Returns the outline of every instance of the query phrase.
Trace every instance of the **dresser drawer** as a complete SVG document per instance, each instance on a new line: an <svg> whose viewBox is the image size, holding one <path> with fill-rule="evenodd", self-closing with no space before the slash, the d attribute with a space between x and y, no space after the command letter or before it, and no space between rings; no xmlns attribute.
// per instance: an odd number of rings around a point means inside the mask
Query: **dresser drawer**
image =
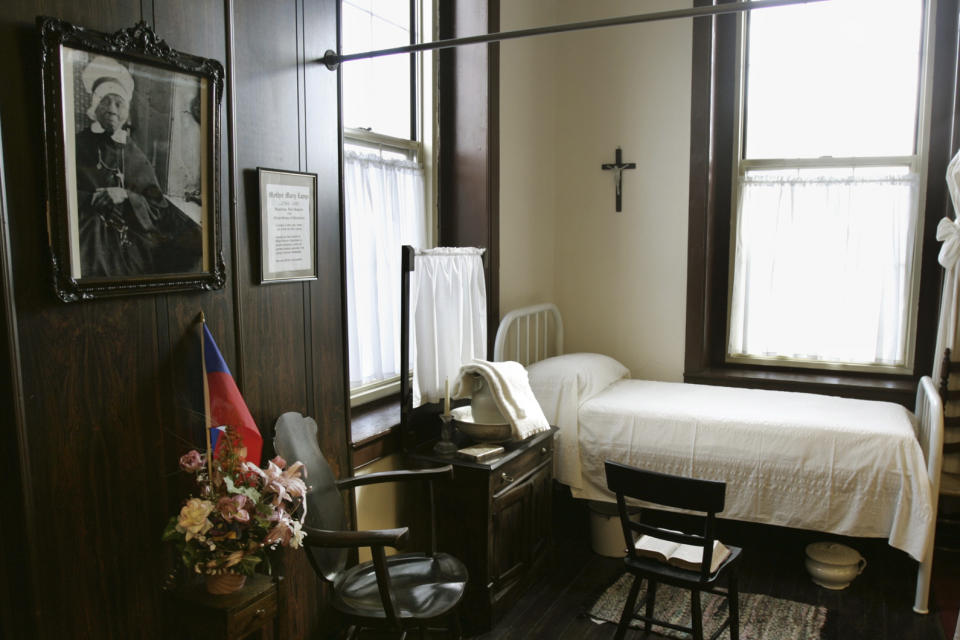
<svg viewBox="0 0 960 640"><path fill-rule="evenodd" d="M265 593L260 597L236 611L228 619L228 638L242 638L246 635L262 627L265 623L273 619L277 610L277 590L273 589Z"/></svg>
<svg viewBox="0 0 960 640"><path fill-rule="evenodd" d="M552 459L553 449L553 438L546 438L536 446L528 449L515 458L493 470L490 476L490 494L494 497L507 491L527 477L544 462Z"/></svg>

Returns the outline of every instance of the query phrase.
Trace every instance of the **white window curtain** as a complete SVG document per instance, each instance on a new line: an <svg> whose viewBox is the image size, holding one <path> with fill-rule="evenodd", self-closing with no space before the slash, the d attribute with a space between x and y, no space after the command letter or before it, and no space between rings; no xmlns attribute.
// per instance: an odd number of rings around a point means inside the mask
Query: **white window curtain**
<svg viewBox="0 0 960 640"><path fill-rule="evenodd" d="M729 355L751 357L785 357L813 361L902 366L906 362L909 294L912 276L917 176L904 169L842 169L751 171L741 178L730 317Z"/></svg>
<svg viewBox="0 0 960 640"><path fill-rule="evenodd" d="M415 268L411 274L410 297L412 331L410 349L413 372L412 402L415 407L427 402L440 402L444 396L447 383L452 387L462 365L474 359L486 359L487 345L487 312L482 255L483 249L462 247L451 247L419 251L415 258Z"/></svg>
<svg viewBox="0 0 960 640"><path fill-rule="evenodd" d="M344 155L344 183L348 344L351 388L398 376L400 360L400 315L401 247L406 244L422 248L425 244L424 176L422 167L414 162L382 158L376 154L347 151Z"/></svg>

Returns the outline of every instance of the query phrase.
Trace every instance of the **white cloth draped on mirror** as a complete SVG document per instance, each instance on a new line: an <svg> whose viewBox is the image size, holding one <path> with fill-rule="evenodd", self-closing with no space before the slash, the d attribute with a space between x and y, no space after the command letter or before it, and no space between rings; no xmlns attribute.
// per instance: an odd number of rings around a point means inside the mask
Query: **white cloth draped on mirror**
<svg viewBox="0 0 960 640"><path fill-rule="evenodd" d="M960 223L945 216L939 223L937 229L937 238L942 244L938 259L944 270L943 285L936 346L934 357L933 378L935 382L939 382L942 371L944 349L950 348L954 358L960 357L957 348L958 317L960 313L958 306L960 284L958 280L956 266L960 256ZM946 179L955 213L960 211L960 152L949 162Z"/></svg>
<svg viewBox="0 0 960 640"><path fill-rule="evenodd" d="M904 366L907 360L910 293L913 274L917 176L903 167L832 168L750 171L741 179L731 299L729 355L751 357L782 357L812 361L870 365Z"/></svg>
<svg viewBox="0 0 960 640"><path fill-rule="evenodd" d="M942 244L938 259L944 270L943 285L932 376L935 382L939 384L943 369L943 357L945 348L951 348L951 360L960 360L960 341L957 336L960 325L960 278L958 274L957 264L960 259L960 223L945 216L938 224L936 237ZM960 211L960 152L949 162L946 179L955 214ZM954 453L943 455L943 471L951 473L960 473L960 456ZM960 416L960 407L956 401L944 401L944 416ZM945 428L944 437L945 442L953 442L960 441L960 434L953 428ZM955 380L960 372L953 372L951 376L951 388L958 388Z"/></svg>
<svg viewBox="0 0 960 640"><path fill-rule="evenodd" d="M347 151L344 155L344 185L348 343L351 388L400 375L400 247L405 244L420 247L425 246L424 179L422 167L414 162L382 158L376 154Z"/></svg>
<svg viewBox="0 0 960 640"><path fill-rule="evenodd" d="M483 249L464 247L452 247L419 251L415 258L415 268L411 274L410 297L412 334L410 338L410 350L413 367L412 405L415 407L427 402L442 402L448 381L452 386L458 375L461 365L476 359L485 359L487 350L487 313L485 283L482 257Z"/></svg>

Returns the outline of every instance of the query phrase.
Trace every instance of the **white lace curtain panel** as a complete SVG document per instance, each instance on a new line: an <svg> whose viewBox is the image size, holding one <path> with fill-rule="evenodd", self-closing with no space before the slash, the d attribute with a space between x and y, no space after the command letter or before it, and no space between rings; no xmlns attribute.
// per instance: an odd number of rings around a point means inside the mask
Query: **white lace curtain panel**
<svg viewBox="0 0 960 640"><path fill-rule="evenodd" d="M400 375L400 312L401 246L405 244L420 248L425 245L424 180L422 167L416 163L382 158L375 154L344 152L344 182L348 343L351 388Z"/></svg>
<svg viewBox="0 0 960 640"><path fill-rule="evenodd" d="M410 287L411 331L410 350L413 367L412 403L415 407L427 402L439 402L443 400L447 381L452 388L462 365L474 359L486 359L487 344L487 331L485 285L482 257L483 249L457 247L432 249L417 253Z"/></svg>
<svg viewBox="0 0 960 640"><path fill-rule="evenodd" d="M748 174L741 178L728 351L732 354L758 357L781 356L817 361L832 361L868 364L903 365L906 357L908 304L912 273L917 175L907 173L861 177L805 174L795 171Z"/></svg>

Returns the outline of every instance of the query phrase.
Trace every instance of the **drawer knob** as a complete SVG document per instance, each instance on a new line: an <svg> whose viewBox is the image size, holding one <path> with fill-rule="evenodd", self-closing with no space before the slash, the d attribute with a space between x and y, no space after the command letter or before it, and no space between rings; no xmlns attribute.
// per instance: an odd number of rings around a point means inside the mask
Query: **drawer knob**
<svg viewBox="0 0 960 640"><path fill-rule="evenodd" d="M507 483L512 482L514 481L514 477L504 472L505 473L501 473L501 479L502 481Z"/></svg>
<svg viewBox="0 0 960 640"><path fill-rule="evenodd" d="M542 447L540 450L541 455L545 455L548 453L548 449L546 447Z"/></svg>
<svg viewBox="0 0 960 640"><path fill-rule="evenodd" d="M254 616L255 617L259 617L265 614L265 610L266 609L260 608L255 611Z"/></svg>

